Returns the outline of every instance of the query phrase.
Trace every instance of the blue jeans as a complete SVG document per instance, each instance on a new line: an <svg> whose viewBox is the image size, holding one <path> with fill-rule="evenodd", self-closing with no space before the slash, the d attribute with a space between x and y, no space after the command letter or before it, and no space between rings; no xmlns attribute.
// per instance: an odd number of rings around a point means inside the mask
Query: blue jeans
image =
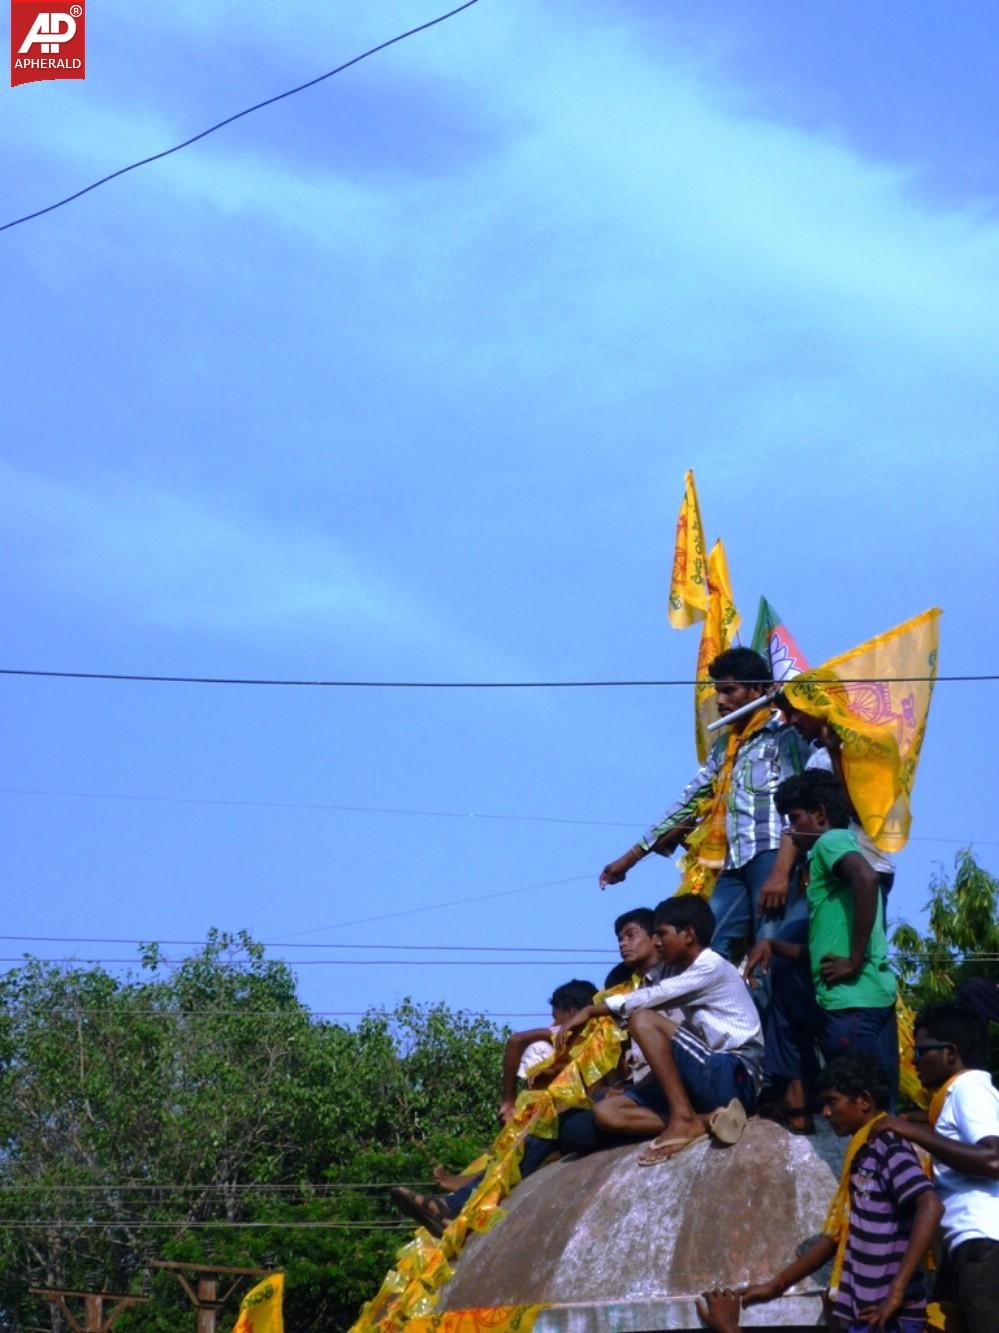
<svg viewBox="0 0 999 1333"><path fill-rule="evenodd" d="M749 1114L755 1109L756 1094L755 1081L743 1062L731 1052L711 1052L691 1033L679 1028L672 1038L671 1047L674 1060L694 1111L704 1114L726 1105L734 1098L740 1100ZM637 1083L625 1089L623 1095L634 1103L652 1109L662 1115L668 1114L668 1104L656 1077L650 1073Z"/></svg>
<svg viewBox="0 0 999 1333"><path fill-rule="evenodd" d="M724 869L719 876L709 900L716 922L710 947L728 959L733 947L739 940L748 939L751 945L756 939L776 937L800 941L807 936L807 901L798 891L798 875L792 873L786 909L780 916L762 918L759 913L760 896L777 858L776 849L759 853L741 867Z"/></svg>
<svg viewBox="0 0 999 1333"><path fill-rule="evenodd" d="M775 957L771 966L772 1001L764 1021L765 1042L764 1073L766 1081L801 1079L813 1084L817 1073L816 1044L826 1064L841 1055L854 1052L874 1055L888 1073L891 1086L891 1111L895 1108L899 1067L897 1024L894 1005L876 1008L858 1007L827 1011L818 1004L810 972L806 965Z"/></svg>

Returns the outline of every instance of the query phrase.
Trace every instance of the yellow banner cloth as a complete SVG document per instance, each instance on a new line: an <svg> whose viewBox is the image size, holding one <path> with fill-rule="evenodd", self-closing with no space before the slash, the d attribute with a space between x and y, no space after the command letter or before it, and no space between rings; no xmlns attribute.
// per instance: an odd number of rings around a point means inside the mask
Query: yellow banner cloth
<svg viewBox="0 0 999 1333"><path fill-rule="evenodd" d="M707 725L718 717L714 684L708 676L708 667L716 657L730 646L741 621L733 597L726 555L722 542L718 539L708 555L707 572L709 594L706 612L703 622L696 669L695 702L695 739L699 763L704 762L711 747L711 735L707 730Z"/></svg>
<svg viewBox="0 0 999 1333"><path fill-rule="evenodd" d="M283 1314L283 1299L285 1280L283 1272L269 1275L246 1294L241 1302L239 1315L232 1333L284 1333Z"/></svg>
<svg viewBox="0 0 999 1333"><path fill-rule="evenodd" d="M673 628L682 629L704 619L707 612L709 592L706 548L693 472L689 470L685 474L684 495L677 521L673 565L668 603L668 619Z"/></svg>
<svg viewBox="0 0 999 1333"><path fill-rule="evenodd" d="M712 795L706 799L698 813L696 827L686 840L686 852L680 864L682 879L677 894L693 893L709 898L727 855L726 817L735 761L739 748L766 725L771 715L771 709L764 705L755 713L751 713L741 733L729 729L725 752Z"/></svg>
<svg viewBox="0 0 999 1333"><path fill-rule="evenodd" d="M838 1289L843 1267L849 1231L850 1191L850 1179L854 1160L859 1152L867 1143L872 1129L885 1116L882 1111L853 1135L847 1148L836 1192L831 1202L823 1228L823 1234L835 1241L837 1246L830 1278L830 1294L834 1295Z"/></svg>
<svg viewBox="0 0 999 1333"><path fill-rule="evenodd" d="M477 1323L434 1322L451 1320L451 1314L434 1315L439 1289L453 1274L449 1261L457 1257L470 1231L486 1232L501 1222L505 1214L499 1205L519 1181L524 1139L529 1134L553 1140L552 1148L555 1152L559 1111L590 1105L588 1090L617 1066L626 1034L612 1018L602 1017L591 1020L566 1050L558 1051L543 1066L552 1075L546 1087L525 1089L518 1097L513 1116L485 1155L472 1165L485 1173L460 1214L447 1227L441 1240L434 1239L423 1227L397 1253L395 1266L386 1276L376 1296L364 1306L350 1333L467 1333L488 1329L493 1333L528 1333L541 1306L454 1312L454 1318L477 1319ZM599 993L596 999L633 990L639 981L634 977L630 983ZM255 1327L239 1333L259 1333ZM495 1316L496 1324L485 1322Z"/></svg>
<svg viewBox="0 0 999 1333"><path fill-rule="evenodd" d="M550 1306L543 1304L529 1306L520 1306L457 1310L426 1318L411 1320L408 1326L408 1333L530 1333L539 1314Z"/></svg>
<svg viewBox="0 0 999 1333"><path fill-rule="evenodd" d="M864 830L881 850L895 853L906 846L911 823L910 800L937 670L940 609L934 608L784 684L784 693L793 707L827 722L840 740L843 772L848 791Z"/></svg>
<svg viewBox="0 0 999 1333"><path fill-rule="evenodd" d="M924 1109L930 1105L930 1095L920 1081L914 1067L914 1026L915 1016L911 1008L900 994L896 1001L896 1008L899 1054L899 1091L917 1106Z"/></svg>

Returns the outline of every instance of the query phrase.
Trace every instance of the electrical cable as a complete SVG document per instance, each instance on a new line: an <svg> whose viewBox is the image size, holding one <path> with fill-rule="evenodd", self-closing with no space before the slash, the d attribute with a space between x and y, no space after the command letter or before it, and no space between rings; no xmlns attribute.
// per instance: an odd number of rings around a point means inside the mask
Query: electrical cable
<svg viewBox="0 0 999 1333"><path fill-rule="evenodd" d="M285 687L462 690L670 687L689 687L714 684L713 680L667 679L614 680L610 679L515 681L437 681L223 677L49 670L14 668L0 668L0 676L148 683ZM999 674L967 674L963 675L931 675L837 678L834 684L975 683L999 681ZM757 685L758 681L735 681L736 684Z"/></svg>
<svg viewBox="0 0 999 1333"><path fill-rule="evenodd" d="M325 811L329 812L422 817L464 821L519 822L590 827L635 829L641 825L641 820L598 820L561 817L466 811L431 810L418 808L365 806L318 802L290 802L233 798L206 798L40 789L0 788L0 795L78 799L217 807L252 808ZM999 840L922 835L909 837L908 842L950 843L962 846L999 846Z"/></svg>
<svg viewBox="0 0 999 1333"><path fill-rule="evenodd" d="M467 0L463 4L435 18L381 43L327 72L274 96L267 98L225 118L178 144L134 162L107 175L52 204L0 225L0 233L56 210L109 182L141 167L163 159L186 148L238 120L266 107L297 94L330 78L397 43L442 23L476 4L479 0Z"/></svg>
<svg viewBox="0 0 999 1333"><path fill-rule="evenodd" d="M418 944L308 943L271 942L261 941L261 947L275 947L277 943L286 948L308 948L362 951L394 949L420 951L495 953L574 953L587 952L608 956L617 952L612 949L581 946L574 948L535 946L422 945ZM206 942L202 940L169 939L161 940L115 937L0 935L0 941L46 943L75 943L141 946L154 943L158 946L171 946L204 948Z"/></svg>

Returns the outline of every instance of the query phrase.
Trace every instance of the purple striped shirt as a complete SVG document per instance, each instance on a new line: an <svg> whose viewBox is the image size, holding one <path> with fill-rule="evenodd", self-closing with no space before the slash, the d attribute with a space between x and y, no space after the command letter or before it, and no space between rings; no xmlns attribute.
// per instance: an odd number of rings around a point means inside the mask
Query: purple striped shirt
<svg viewBox="0 0 999 1333"><path fill-rule="evenodd" d="M858 1154L851 1173L849 1231L840 1286L834 1304L834 1315L847 1323L858 1322L860 1310L883 1302L909 1245L915 1202L932 1187L911 1144L890 1133L870 1140ZM921 1266L910 1281L896 1319L925 1317L927 1295Z"/></svg>

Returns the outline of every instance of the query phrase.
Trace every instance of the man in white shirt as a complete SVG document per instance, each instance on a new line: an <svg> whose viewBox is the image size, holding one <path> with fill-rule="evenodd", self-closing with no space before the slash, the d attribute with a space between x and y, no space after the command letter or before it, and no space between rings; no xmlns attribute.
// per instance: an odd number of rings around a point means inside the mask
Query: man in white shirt
<svg viewBox="0 0 999 1333"><path fill-rule="evenodd" d="M985 1026L973 1012L956 1003L927 1006L915 1019L914 1061L921 1081L933 1093L928 1125L890 1116L878 1122L875 1134L891 1130L933 1156L934 1183L945 1210L941 1225L947 1260L937 1286L937 1299L957 1299L967 1333L994 1333L999 1326L999 1096L986 1069L987 1036Z"/></svg>
<svg viewBox="0 0 999 1333"><path fill-rule="evenodd" d="M566 1042L593 1017L611 1015L628 1028L631 1039L640 1047L651 1072L639 1082L607 1093L594 1107L597 1128L611 1134L641 1137L659 1135L639 1160L644 1166L666 1160L711 1133L722 1142L736 1142L755 1101L762 1073L763 1042L759 1014L746 985L735 968L709 947L716 920L708 903L692 894L664 900L655 910L655 922L663 964L661 979L626 994L606 997L604 1002L581 1009L560 1031L559 1042Z"/></svg>

